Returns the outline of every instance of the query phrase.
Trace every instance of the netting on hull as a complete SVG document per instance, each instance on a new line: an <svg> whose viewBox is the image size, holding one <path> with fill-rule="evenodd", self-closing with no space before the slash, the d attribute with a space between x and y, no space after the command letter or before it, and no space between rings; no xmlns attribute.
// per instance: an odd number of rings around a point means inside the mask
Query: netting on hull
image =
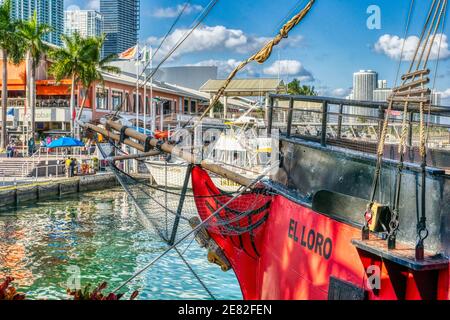
<svg viewBox="0 0 450 320"><path fill-rule="evenodd" d="M203 220L210 215L215 216L204 224L204 228L210 232L232 237L238 237L244 234L251 234L263 225L267 218L270 203L267 199L267 195L260 186L251 191L247 191L236 185L225 183L229 191L224 191L214 186L207 190L207 194L195 195L192 188L191 171L194 166L183 163L168 163L167 158L159 157L152 159L146 159L145 163L150 175L143 177L132 176L124 172L117 164L110 163L110 168L136 207L139 219L146 228L152 228L167 243L172 244L192 230L192 218L199 217ZM114 146L99 146L100 149L106 159L114 150ZM220 180L215 179L214 183L220 184Z"/></svg>

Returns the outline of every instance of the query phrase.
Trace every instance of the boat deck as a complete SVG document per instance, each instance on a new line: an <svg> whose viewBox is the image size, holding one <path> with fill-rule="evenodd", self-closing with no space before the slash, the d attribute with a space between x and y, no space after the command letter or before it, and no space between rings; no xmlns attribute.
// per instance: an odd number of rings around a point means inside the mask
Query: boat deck
<svg viewBox="0 0 450 320"><path fill-rule="evenodd" d="M389 250L387 246L387 241L382 239L375 239L365 240L353 239L352 244L357 248L364 251L401 265L415 271L426 271L446 269L449 265L449 259L441 255L425 251L425 259L421 261L416 260L415 255L415 250L414 246L410 246L398 243L397 248L393 250Z"/></svg>

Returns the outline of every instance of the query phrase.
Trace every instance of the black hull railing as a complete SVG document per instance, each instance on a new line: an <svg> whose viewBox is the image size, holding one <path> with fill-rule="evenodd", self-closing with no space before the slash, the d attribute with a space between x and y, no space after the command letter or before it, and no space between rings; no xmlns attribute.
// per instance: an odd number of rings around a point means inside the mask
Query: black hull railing
<svg viewBox="0 0 450 320"><path fill-rule="evenodd" d="M282 136L288 139L293 138L298 138L319 143L324 147L335 146L370 154L376 154L383 123L388 105L384 102L375 102L350 100L320 97L305 96L271 95L267 115L267 129L269 134L275 129L279 129ZM441 168L450 169L450 108L433 106L426 113L428 141L429 164ZM402 132L403 114L403 105L399 104L394 106L390 116L389 132L385 147L385 159L399 160L398 146ZM412 104L407 115L408 134L407 139L407 153L406 158L407 162L420 163L422 159L418 156L419 138L419 106Z"/></svg>

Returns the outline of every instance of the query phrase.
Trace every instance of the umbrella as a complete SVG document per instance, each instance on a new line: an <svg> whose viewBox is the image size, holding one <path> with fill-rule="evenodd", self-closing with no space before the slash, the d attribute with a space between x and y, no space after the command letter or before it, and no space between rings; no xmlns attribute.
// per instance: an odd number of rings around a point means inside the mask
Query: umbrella
<svg viewBox="0 0 450 320"><path fill-rule="evenodd" d="M79 147L83 147L85 146L84 143L76 139L69 137L64 137L54 141L47 145L47 148L51 149L60 148Z"/></svg>

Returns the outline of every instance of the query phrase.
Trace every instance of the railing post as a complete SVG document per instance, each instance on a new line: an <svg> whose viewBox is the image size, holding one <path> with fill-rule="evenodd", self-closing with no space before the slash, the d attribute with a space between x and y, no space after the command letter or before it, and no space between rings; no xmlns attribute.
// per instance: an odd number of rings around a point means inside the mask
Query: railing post
<svg viewBox="0 0 450 320"><path fill-rule="evenodd" d="M292 98L290 98L289 104L289 108L287 124L287 137L289 138L291 137L292 129L293 116L294 106L294 99Z"/></svg>
<svg viewBox="0 0 450 320"><path fill-rule="evenodd" d="M323 101L322 108L322 124L321 141L321 145L325 147L326 146L327 136L327 131L328 113L328 103L327 101Z"/></svg>
<svg viewBox="0 0 450 320"><path fill-rule="evenodd" d="M340 139L342 135L342 131L343 115L343 108L344 108L343 104L340 104L339 108L338 125L337 134L337 138Z"/></svg>
<svg viewBox="0 0 450 320"><path fill-rule="evenodd" d="M191 174L192 170L194 166L190 163L187 167L184 181L183 186L178 205L177 212L174 222L171 235L168 244L172 246L175 242L179 224L181 218L183 207L185 201L185 197L187 192Z"/></svg>
<svg viewBox="0 0 450 320"><path fill-rule="evenodd" d="M275 98L271 97L269 99L269 104L267 112L268 112L268 120L267 133L268 137L270 137L272 132L273 122L273 111L274 99Z"/></svg>

